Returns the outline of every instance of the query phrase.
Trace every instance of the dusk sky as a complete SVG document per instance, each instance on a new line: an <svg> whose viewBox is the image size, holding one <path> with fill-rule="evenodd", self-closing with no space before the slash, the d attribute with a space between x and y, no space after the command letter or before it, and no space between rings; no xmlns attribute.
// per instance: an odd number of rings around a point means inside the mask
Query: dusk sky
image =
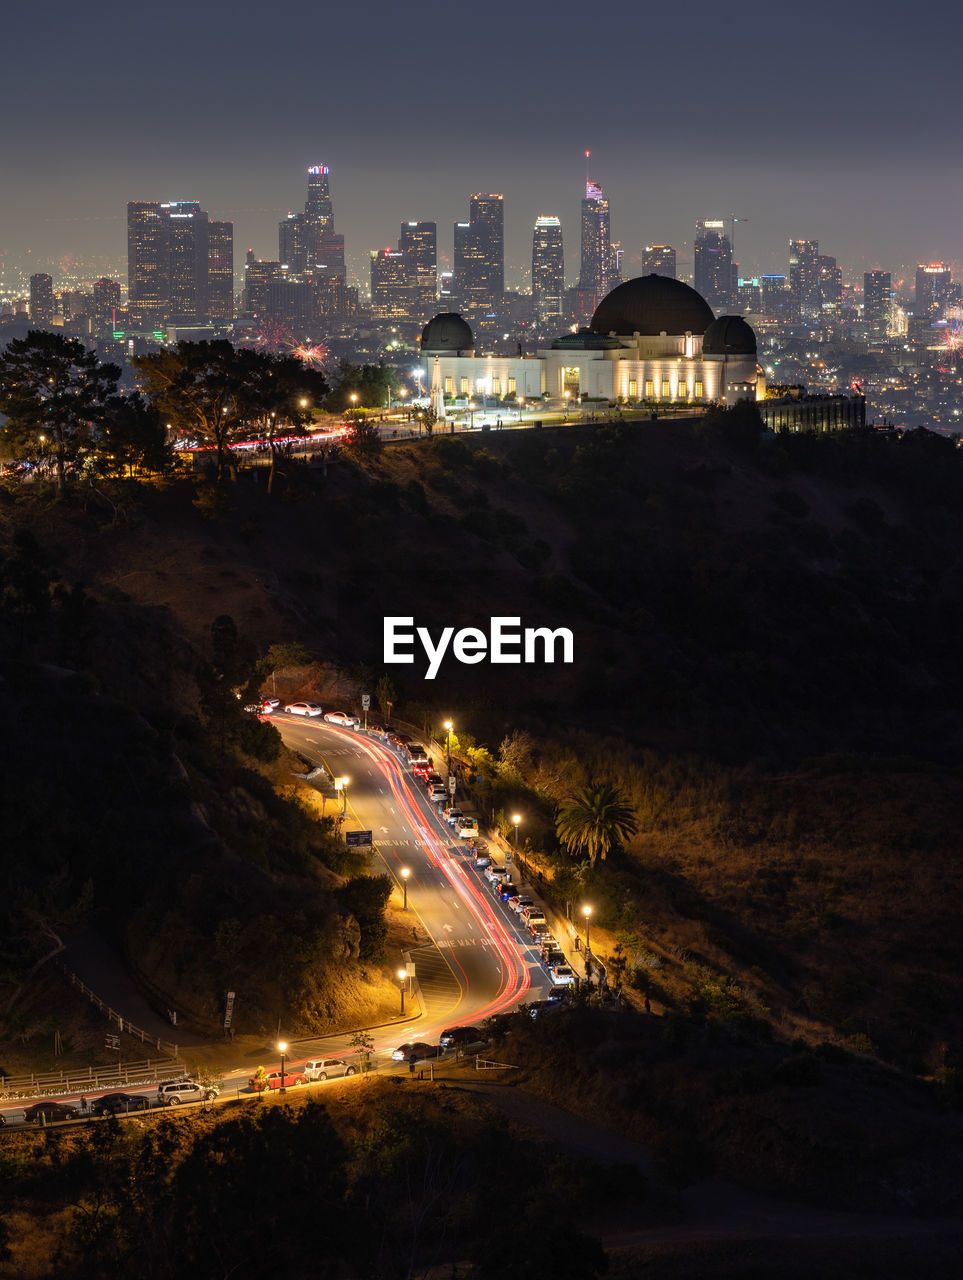
<svg viewBox="0 0 963 1280"><path fill-rule="evenodd" d="M592 150L591 171L611 200L613 234L627 250L627 275L645 242L673 243L685 270L697 217L739 215L734 252L744 274L786 270L789 236L818 239L821 251L836 255L847 279L873 266L900 272L932 257L963 264L958 120L961 9L945 2L912 7L854 1L787 6L750 0L731 6L697 0L679 6L490 0L487 5L366 3L335 6L291 0L279 5L173 0L159 6L100 0L92 6L57 1L5 7L0 250L10 264L40 270L65 255L103 258L122 271L126 261L125 203L130 199L198 199L215 216L234 220L237 269L248 246L263 258L277 257L277 219L303 206L306 165L328 163L338 231L345 234L350 273L362 266L368 250L396 243L401 219L436 219L441 257L451 255L451 222L466 217L470 191L504 192L508 284L527 283L533 221L542 212L562 217L570 272L574 275L585 149Z"/></svg>

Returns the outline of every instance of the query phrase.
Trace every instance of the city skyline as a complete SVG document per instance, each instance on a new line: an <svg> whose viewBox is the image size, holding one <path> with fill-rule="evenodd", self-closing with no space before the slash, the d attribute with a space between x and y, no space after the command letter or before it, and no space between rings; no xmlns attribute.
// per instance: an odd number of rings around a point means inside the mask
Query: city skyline
<svg viewBox="0 0 963 1280"><path fill-rule="evenodd" d="M486 18L505 35L510 64L526 74L507 76L503 92L487 59L452 55L460 25L441 6L429 5L416 29L391 22L392 39L378 48L349 10L325 14L323 33L315 10L297 0L286 12L285 31L303 31L304 40L272 39L261 6L241 2L231 19L172 0L162 28L152 12L102 5L92 17L55 0L42 21L35 10L10 15L9 47L18 51L6 75L7 101L18 104L18 120L5 136L0 254L28 275L64 257L124 261L124 208L129 200L200 200L213 219L234 222L238 264L249 247L261 258L273 257L277 223L303 200L300 177L309 163L329 164L352 277L363 280L369 252L392 242L401 221L426 219L445 229L464 217L466 195L480 190L504 192L507 282L514 287L525 278L535 218L556 214L566 230L566 276L576 276L582 155L592 150L592 175L611 201L611 236L623 244L630 276L646 244L672 244L689 272L697 219L739 216L734 256L745 275L785 270L789 239L815 239L836 257L849 281L875 268L903 277L921 262L943 259L959 270L963 245L955 214L961 184L951 164L950 115L923 107L951 83L959 13L942 3L931 17L941 34L922 59L907 59L900 14L859 0L844 13L819 3L807 10L808 41L793 16L750 2L719 41L699 38L699 24L718 26L718 12L703 2L661 19L655 40L647 13L626 14L621 39L601 51L597 76L571 73L571 25L583 11L565 0L551 18L492 0ZM101 55L111 61L110 89L100 93L85 67ZM68 130L79 112L87 141L74 147ZM881 91L879 67L893 67L892 93ZM369 21L395 15L377 2ZM443 263L452 251L443 232L438 249ZM412 79L412 59L427 73ZM597 108L580 120L578 104ZM539 57L526 53L537 34Z"/></svg>

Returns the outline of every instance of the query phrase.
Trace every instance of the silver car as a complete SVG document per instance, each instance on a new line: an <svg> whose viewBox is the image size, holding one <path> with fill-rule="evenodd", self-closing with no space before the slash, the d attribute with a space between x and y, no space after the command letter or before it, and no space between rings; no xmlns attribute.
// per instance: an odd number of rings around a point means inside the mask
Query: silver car
<svg viewBox="0 0 963 1280"><path fill-rule="evenodd" d="M358 1067L339 1058L311 1059L300 1068L300 1072L309 1082L321 1081L342 1076L351 1076L357 1073Z"/></svg>

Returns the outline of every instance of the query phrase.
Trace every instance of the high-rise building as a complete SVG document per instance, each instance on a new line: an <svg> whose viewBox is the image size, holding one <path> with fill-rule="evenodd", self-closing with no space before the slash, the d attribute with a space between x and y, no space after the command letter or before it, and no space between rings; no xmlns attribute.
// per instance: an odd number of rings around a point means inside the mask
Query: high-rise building
<svg viewBox="0 0 963 1280"><path fill-rule="evenodd" d="M593 312L603 297L609 292L612 273L612 254L609 203L600 184L587 180L584 197L581 204L580 272L578 286L580 297L584 298L584 306L579 309Z"/></svg>
<svg viewBox="0 0 963 1280"><path fill-rule="evenodd" d="M159 202L129 202L127 206L128 252L128 292L130 321L135 328L155 329L164 324L169 316L170 304L170 223Z"/></svg>
<svg viewBox="0 0 963 1280"><path fill-rule="evenodd" d="M411 310L412 300L405 254L400 250L387 248L371 254L371 299L373 312L382 318L398 318L408 315Z"/></svg>
<svg viewBox="0 0 963 1280"><path fill-rule="evenodd" d="M941 319L951 300L951 269L941 262L932 262L918 265L916 275L915 308L914 313L916 317L927 316L933 319Z"/></svg>
<svg viewBox="0 0 963 1280"><path fill-rule="evenodd" d="M231 322L234 316L233 222L213 221L209 223L209 316L212 321Z"/></svg>
<svg viewBox="0 0 963 1280"><path fill-rule="evenodd" d="M562 226L558 216L540 216L536 219L533 235L532 264L532 301L536 319L540 321L561 317L563 310L564 282L564 258Z"/></svg>
<svg viewBox="0 0 963 1280"><path fill-rule="evenodd" d="M884 333L889 323L893 297L891 273L877 270L864 273L863 318L866 323L878 332Z"/></svg>
<svg viewBox="0 0 963 1280"><path fill-rule="evenodd" d="M654 274L675 279L677 272L677 258L676 251L673 247L665 245L645 245L642 255L641 275Z"/></svg>
<svg viewBox="0 0 963 1280"><path fill-rule="evenodd" d="M128 204L128 289L130 321L134 327L156 329L169 322L185 325L206 324L210 319L229 320L233 315L233 223L212 221L197 201L172 201L168 202L132 202Z"/></svg>
<svg viewBox="0 0 963 1280"><path fill-rule="evenodd" d="M492 310L500 308L504 292L504 208L502 194L475 194L470 197L470 214L468 223L456 223L454 229L454 273L460 305L467 310Z"/></svg>
<svg viewBox="0 0 963 1280"><path fill-rule="evenodd" d="M52 277L46 273L37 273L30 276L30 298L29 311L31 323L35 325L46 325L52 322L54 314L54 294Z"/></svg>
<svg viewBox="0 0 963 1280"><path fill-rule="evenodd" d="M94 304L94 317L99 328L111 328L115 322L117 313L121 306L121 283L104 277L93 283L92 289Z"/></svg>
<svg viewBox="0 0 963 1280"><path fill-rule="evenodd" d="M169 221L170 267L170 322L183 325L196 324L209 317L209 216L196 201L172 201L161 206L162 211L166 210Z"/></svg>
<svg viewBox="0 0 963 1280"><path fill-rule="evenodd" d="M828 255L818 255L817 262L820 304L823 311L838 311L842 301L842 271L837 265L836 258Z"/></svg>
<svg viewBox="0 0 963 1280"><path fill-rule="evenodd" d="M290 213L279 223L279 260L294 275L312 274L318 279L344 284L346 277L343 236L335 234L333 205L330 196L328 166L316 165L308 168L308 189L303 213Z"/></svg>
<svg viewBox="0 0 963 1280"><path fill-rule="evenodd" d="M694 287L717 313L724 314L732 309L733 269L731 240L725 233L725 222L721 219L705 219L697 221L696 234L694 245Z"/></svg>
<svg viewBox="0 0 963 1280"><path fill-rule="evenodd" d="M399 240L399 250L404 256L411 310L419 314L433 310L437 296L437 223L425 221L410 221L401 224L401 232Z"/></svg>
<svg viewBox="0 0 963 1280"><path fill-rule="evenodd" d="M791 239L789 243L789 284L793 303L800 316L817 313L821 308L818 241Z"/></svg>

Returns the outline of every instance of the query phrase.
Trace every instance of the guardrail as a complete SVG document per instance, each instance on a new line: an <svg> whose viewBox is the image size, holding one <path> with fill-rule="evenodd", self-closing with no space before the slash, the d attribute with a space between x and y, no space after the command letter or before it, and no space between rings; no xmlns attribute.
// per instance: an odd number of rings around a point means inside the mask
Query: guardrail
<svg viewBox="0 0 963 1280"><path fill-rule="evenodd" d="M166 1058L116 1064L108 1067L89 1067L52 1072L0 1077L0 1100L54 1096L77 1092L82 1093L121 1086L151 1083L185 1074L184 1066L175 1059Z"/></svg>
<svg viewBox="0 0 963 1280"><path fill-rule="evenodd" d="M178 1045L154 1036L138 1027L109 1006L74 973L67 966L61 965L62 970L72 985L76 987L98 1008L105 1014L110 1022L116 1023L120 1031L139 1039L143 1043L149 1043L162 1052L176 1059L179 1053Z"/></svg>

